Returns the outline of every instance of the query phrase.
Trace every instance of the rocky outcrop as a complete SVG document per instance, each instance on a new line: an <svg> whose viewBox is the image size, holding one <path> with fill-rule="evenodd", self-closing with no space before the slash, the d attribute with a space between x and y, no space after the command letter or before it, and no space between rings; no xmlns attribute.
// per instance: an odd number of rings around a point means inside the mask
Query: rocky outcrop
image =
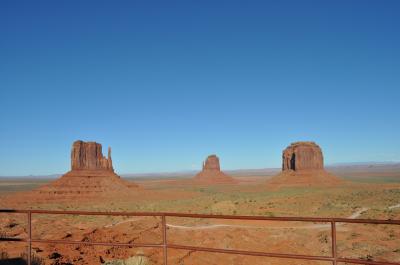
<svg viewBox="0 0 400 265"><path fill-rule="evenodd" d="M94 142L85 142L78 140L73 143L71 154L71 170L100 170L113 171L112 161L111 154L111 149L109 146L108 153L108 158L104 157L102 153L102 148L101 144Z"/></svg>
<svg viewBox="0 0 400 265"><path fill-rule="evenodd" d="M71 170L58 179L45 186L39 188L38 191L41 195L47 195L69 198L76 196L81 197L100 196L128 194L134 190L131 189L137 187L137 184L121 179L118 175L114 173L111 156L111 148L108 149L108 158L104 157L102 153L102 148L101 144L94 142L75 141L72 146L71 155Z"/></svg>
<svg viewBox="0 0 400 265"><path fill-rule="evenodd" d="M323 155L321 149L318 145L313 142L294 142L283 151L282 160L282 170L284 171L291 170L295 171L308 170L323 170L324 168L323 159Z"/></svg>
<svg viewBox="0 0 400 265"><path fill-rule="evenodd" d="M206 160L203 162L203 166L202 170L205 171L220 171L220 165L219 158L215 155L209 155Z"/></svg>
<svg viewBox="0 0 400 265"><path fill-rule="evenodd" d="M333 186L342 183L342 180L331 174L325 171L324 166L322 149L315 143L313 142L294 142L284 150L282 156L282 172L268 180L267 183L270 187L280 187L303 186Z"/></svg>
<svg viewBox="0 0 400 265"><path fill-rule="evenodd" d="M202 171L200 172L194 177L195 181L208 184L218 184L231 183L235 183L235 180L231 177L222 172L220 168L220 163L219 159L215 154L208 156L206 160L203 163L202 167Z"/></svg>

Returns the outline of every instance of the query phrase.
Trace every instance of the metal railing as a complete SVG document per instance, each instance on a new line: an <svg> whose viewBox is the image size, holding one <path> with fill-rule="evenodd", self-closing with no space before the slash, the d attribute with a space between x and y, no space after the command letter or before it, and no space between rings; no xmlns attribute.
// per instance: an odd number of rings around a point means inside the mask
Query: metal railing
<svg viewBox="0 0 400 265"><path fill-rule="evenodd" d="M400 225L400 220L383 220L361 219L333 218L299 217L273 217L251 216L216 215L204 214L191 214L179 213L157 212L101 212L79 211L60 211L38 210L16 210L0 209L0 213L20 213L27 214L28 226L28 238L0 238L0 241L13 241L26 242L28 245L28 265L32 264L32 243L63 244L74 244L98 246L142 247L159 248L163 249L163 264L167 265L168 261L168 249L172 249L205 252L215 253L234 254L253 256L305 260L330 262L335 265L341 262L345 263L371 265L400 265L400 263L372 261L373 260L358 259L339 257L337 252L336 223L380 224ZM331 256L325 256L288 254L238 250L200 247L174 244L169 244L167 240L167 217L196 218L235 220L249 220L282 221L315 222L330 223L331 237ZM36 239L32 238L32 214L67 215L89 215L112 216L146 216L161 217L162 231L162 244L130 243L97 242L62 240L54 240Z"/></svg>

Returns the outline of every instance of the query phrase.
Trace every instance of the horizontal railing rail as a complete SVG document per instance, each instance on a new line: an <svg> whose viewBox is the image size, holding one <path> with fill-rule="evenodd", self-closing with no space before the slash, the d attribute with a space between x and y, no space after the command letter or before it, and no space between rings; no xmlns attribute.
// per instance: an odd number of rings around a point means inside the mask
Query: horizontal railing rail
<svg viewBox="0 0 400 265"><path fill-rule="evenodd" d="M275 217L253 216L227 215L197 214L161 212L105 212L83 211L68 211L46 210L28 210L0 209L0 213L5 213L26 214L28 221L28 234L27 238L17 238L1 237L0 241L5 242L24 242L28 243L28 265L32 264L32 243L63 244L71 244L101 246L133 247L163 248L163 264L167 265L168 261L168 249L195 251L212 253L233 254L252 256L280 258L284 258L301 260L324 261L330 262L335 265L341 262L345 263L371 265L400 265L400 263L369 260L339 257L337 253L336 224L341 223L376 224L400 225L400 220L353 219L343 218L296 217ZM201 247L173 244L168 243L167 236L167 225L166 221L167 217L187 218L210 219L241 220L270 221L316 222L323 223L329 223L331 231L331 256L304 255L284 253L274 253L253 251L226 249ZM158 244L144 243L128 243L106 242L75 241L69 240L58 240L36 239L32 238L32 214L65 215L86 215L109 216L146 216L161 217L162 231L162 243Z"/></svg>

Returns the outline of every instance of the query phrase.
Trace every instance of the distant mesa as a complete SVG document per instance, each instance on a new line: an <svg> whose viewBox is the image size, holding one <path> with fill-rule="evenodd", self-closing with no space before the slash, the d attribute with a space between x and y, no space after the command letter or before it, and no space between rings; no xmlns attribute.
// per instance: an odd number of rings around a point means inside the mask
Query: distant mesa
<svg viewBox="0 0 400 265"><path fill-rule="evenodd" d="M108 158L104 157L102 153L102 148L101 144L94 142L75 141L72 146L71 155L71 170L55 181L38 189L39 193L44 194L49 194L63 196L74 195L84 196L99 195L120 194L126 192L131 192L137 185L122 179L114 172L111 155L111 148L108 149Z"/></svg>
<svg viewBox="0 0 400 265"><path fill-rule="evenodd" d="M274 186L329 186L339 184L343 181L324 170L323 154L321 148L314 142L294 142L284 150L282 154L282 172L270 179L267 183Z"/></svg>
<svg viewBox="0 0 400 265"><path fill-rule="evenodd" d="M206 160L203 163L202 167L202 171L200 172L194 177L195 181L203 183L216 184L231 183L235 183L235 180L220 170L220 163L219 159L215 154L208 156Z"/></svg>
<svg viewBox="0 0 400 265"><path fill-rule="evenodd" d="M108 148L108 158L104 157L102 153L102 145L95 142L85 142L78 140L73 143L71 154L71 170L95 170L114 171L113 169L111 155L111 147Z"/></svg>
<svg viewBox="0 0 400 265"><path fill-rule="evenodd" d="M282 160L283 160L282 165L282 171L287 171L291 170L295 171L310 170L324 170L323 157L322 150L318 145L313 142L294 142L283 151Z"/></svg>
<svg viewBox="0 0 400 265"><path fill-rule="evenodd" d="M220 165L219 158L215 155L211 155L207 157L207 158L203 163L202 171L221 171L220 169Z"/></svg>

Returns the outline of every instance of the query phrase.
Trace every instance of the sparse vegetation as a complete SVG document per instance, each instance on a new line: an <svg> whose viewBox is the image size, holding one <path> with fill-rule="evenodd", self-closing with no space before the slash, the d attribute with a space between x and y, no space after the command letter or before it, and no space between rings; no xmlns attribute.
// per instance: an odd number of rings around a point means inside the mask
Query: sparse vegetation
<svg viewBox="0 0 400 265"><path fill-rule="evenodd" d="M325 233L321 233L320 235L319 233L318 239L319 237L319 242L325 244L327 244L329 242L328 239L328 235Z"/></svg>
<svg viewBox="0 0 400 265"><path fill-rule="evenodd" d="M368 210L359 215L363 218L388 219L400 219L400 208L387 208L400 203L400 185L352 184L332 188L311 187L298 187L269 190L264 186L264 180L235 187L231 185L201 186L193 186L178 182L164 182L156 183L153 179L152 186L145 187L152 193L146 194L145 199L141 198L142 194L125 200L108 200L74 203L50 201L33 206L35 208L61 210L120 211L153 211L207 213L271 216L309 216L332 217L348 217L366 206ZM293 249L300 249L299 254L305 253L301 249L321 251L315 255L329 255L331 238L327 231L291 228L273 229L262 228L262 222L255 223L252 229L241 228L242 223L235 222L238 227L208 230L198 230L193 234L188 233L187 229L181 231L180 239L187 239L191 244L195 239L204 244L199 238L207 238L207 242L235 248L234 239L225 236L228 233L240 233L241 242L250 248L255 248L278 242L286 247L292 244ZM338 225L339 251L348 256L381 259L395 256L400 258L400 230L387 225L369 227L364 225L353 227L347 224L343 230ZM70 233L73 240L89 227L99 227L98 232L105 225L127 221L133 218L102 216L64 216L64 221L60 223L57 216L38 215L33 218L47 227L40 235L45 235L49 230L62 238ZM0 224L2 236L6 236L6 232L13 236L19 236L18 233L25 233L23 222L14 222L9 218ZM214 222L213 220L181 219L175 224L186 226L204 226L223 223ZM113 255L102 252L103 264L126 264L124 260L113 259ZM130 228L124 230L123 240L127 240L130 236L128 232L141 229L140 222L132 222L125 225ZM53 249L42 248L41 256L47 258ZM116 227L110 227L104 235L115 231ZM76 251L78 256L87 254L81 249ZM138 233L133 239L140 240L143 235ZM168 222L174 224L174 220L168 217ZM296 225L306 226L311 224L304 223ZM145 180L140 185L147 185ZM132 258L135 253L128 253ZM226 241L220 240L225 237ZM148 252L145 256L150 257ZM110 241L115 239L110 237Z"/></svg>
<svg viewBox="0 0 400 265"><path fill-rule="evenodd" d="M34 254L32 254L31 259L31 264L34 265L45 265L45 262L43 258L39 257ZM27 261L28 258L26 253L22 253L24 254L21 254L21 258L26 261Z"/></svg>
<svg viewBox="0 0 400 265"><path fill-rule="evenodd" d="M7 238L7 235L5 231L0 231L0 238Z"/></svg>
<svg viewBox="0 0 400 265"><path fill-rule="evenodd" d="M11 258L7 252L1 251L0 254L0 264L3 265L26 265L27 263L28 258L26 253L23 253L19 256L21 257ZM44 265L45 263L43 259L33 254L31 257L31 264L34 265Z"/></svg>
<svg viewBox="0 0 400 265"><path fill-rule="evenodd" d="M136 256L134 256L124 260L121 259L117 260L108 261L103 264L105 265L151 265L151 264L148 258L144 256L140 255Z"/></svg>

